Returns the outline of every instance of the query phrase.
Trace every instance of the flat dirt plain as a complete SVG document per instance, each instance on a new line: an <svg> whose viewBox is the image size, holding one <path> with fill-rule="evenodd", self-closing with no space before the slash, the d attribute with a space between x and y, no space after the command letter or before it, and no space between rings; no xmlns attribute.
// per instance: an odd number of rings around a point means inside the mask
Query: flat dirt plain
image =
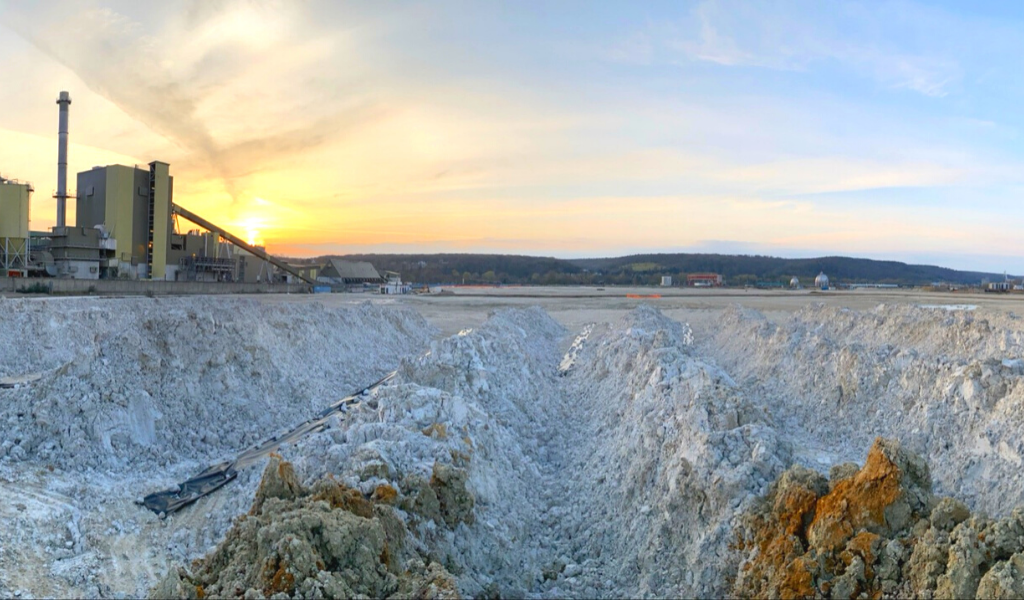
<svg viewBox="0 0 1024 600"><path fill-rule="evenodd" d="M428 295L382 296L370 294L295 295L255 296L264 302L320 302L328 306L363 302L400 303L414 308L445 335L452 335L463 329L476 327L483 323L491 311L502 308L539 306L570 331L576 331L587 323L615 321L640 304L649 304L674 320L697 324L709 321L728 307L736 305L759 311L771 319L817 304L859 310L873 309L880 304L896 304L936 306L974 305L983 312L1024 312L1024 294L929 292L918 290L802 290L768 291L756 290L631 287L528 287L464 288L447 288L455 295ZM659 295L661 298L629 298L635 296Z"/></svg>

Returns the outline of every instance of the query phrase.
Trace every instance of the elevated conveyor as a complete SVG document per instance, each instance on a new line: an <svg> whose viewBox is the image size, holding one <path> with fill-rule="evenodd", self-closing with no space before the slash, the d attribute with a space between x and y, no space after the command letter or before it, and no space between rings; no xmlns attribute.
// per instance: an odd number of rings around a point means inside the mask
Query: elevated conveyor
<svg viewBox="0 0 1024 600"><path fill-rule="evenodd" d="M275 451L283 444L291 444L305 436L326 429L330 418L337 415L343 418L349 410L357 405L369 394L387 383L396 376L397 372L391 372L380 380L352 394L333 403L311 419L280 435L269 438L262 443L240 453L233 459L210 466L202 472L170 489L149 494L143 498L142 503L145 507L157 514L170 514L179 510L203 497L212 493L236 478L240 469L250 466Z"/></svg>
<svg viewBox="0 0 1024 600"><path fill-rule="evenodd" d="M172 212L211 232L219 234L222 238L255 256L268 262L286 272L311 285L316 285L315 281L303 275L285 263L268 254L264 251L249 244L240 238L200 216L176 204L171 203Z"/></svg>

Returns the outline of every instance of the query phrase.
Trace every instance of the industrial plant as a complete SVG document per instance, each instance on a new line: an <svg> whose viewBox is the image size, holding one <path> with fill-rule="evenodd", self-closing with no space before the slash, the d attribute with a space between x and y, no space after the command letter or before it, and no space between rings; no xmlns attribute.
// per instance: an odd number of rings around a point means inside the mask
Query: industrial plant
<svg viewBox="0 0 1024 600"><path fill-rule="evenodd" d="M397 273L379 274L371 264L333 260L322 265L290 264L268 254L263 247L253 245L199 215L174 203L174 180L168 163L155 160L144 166L106 165L78 173L76 193L68 192L68 137L70 94L63 90L56 101L59 107L56 225L48 231L29 231L30 205L34 188L28 183L0 176L0 278L39 277L94 280L116 279L162 281L307 284L317 291L347 291L372 289L384 293L408 292ZM76 202L75 224L67 223L66 212L69 198ZM182 232L178 225L182 220L197 226Z"/></svg>

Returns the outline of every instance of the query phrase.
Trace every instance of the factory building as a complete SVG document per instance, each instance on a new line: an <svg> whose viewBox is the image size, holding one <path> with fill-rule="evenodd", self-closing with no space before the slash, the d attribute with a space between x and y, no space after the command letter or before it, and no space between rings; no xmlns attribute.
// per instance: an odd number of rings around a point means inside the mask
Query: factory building
<svg viewBox="0 0 1024 600"><path fill-rule="evenodd" d="M219 231L190 230L186 234L175 231L173 195L173 180L167 163L155 161L150 163L148 169L118 165L99 167L78 174L77 224L81 229L105 232L113 246L101 265L105 277L214 282L271 282L277 279L276 271L269 261L224 240Z"/></svg>
<svg viewBox="0 0 1024 600"><path fill-rule="evenodd" d="M224 282L237 281L237 265L231 252L230 245L222 241L217 233L192 230L184 234L171 231L166 278L182 281Z"/></svg>
<svg viewBox="0 0 1024 600"><path fill-rule="evenodd" d="M289 266L298 274L315 281L317 280L323 268L323 265L319 263L289 263ZM287 275L287 283L294 283L300 281L295 275Z"/></svg>
<svg viewBox="0 0 1024 600"><path fill-rule="evenodd" d="M48 252L52 258L52 268L47 270L50 274L59 277L67 277L79 279L99 279L102 267L112 253L115 240L109 238L101 228L73 227L54 227L49 238Z"/></svg>
<svg viewBox="0 0 1024 600"><path fill-rule="evenodd" d="M348 288L385 284L385 280L371 263L362 261L348 261L332 258L322 267L316 281L336 286L344 286Z"/></svg>
<svg viewBox="0 0 1024 600"><path fill-rule="evenodd" d="M174 279L175 265L168 274L170 238L172 232L171 209L173 194L173 178L169 176L169 164L155 161L146 168L113 165L95 168L78 174L77 181L78 189L76 223L80 229L103 229L107 237L115 241L112 254L104 258L102 266L106 276L145 279Z"/></svg>
<svg viewBox="0 0 1024 600"><path fill-rule="evenodd" d="M687 275L687 285L695 287L718 287L723 285L724 281L722 275L715 273L693 273Z"/></svg>
<svg viewBox="0 0 1024 600"><path fill-rule="evenodd" d="M48 232L29 232L29 197L33 190L28 184L0 177L0 277L44 276L89 279L123 278L174 281L242 282L280 282L288 275L308 284L315 284L318 274L314 269L302 273L267 253L265 248L254 246L223 228L173 202L173 180L166 162L152 161L146 167L117 165L99 166L77 174L77 193L71 193L67 190L69 93L63 90L59 95L57 190L54 197L57 201L56 225ZM176 227L179 216L204 229L179 233ZM70 198L76 202L75 225L66 222L66 204ZM370 265L370 279L384 281Z"/></svg>
<svg viewBox="0 0 1024 600"><path fill-rule="evenodd" d="M30 184L8 179L0 176L0 276L11 277L27 277L30 246L29 219L30 197L33 189Z"/></svg>

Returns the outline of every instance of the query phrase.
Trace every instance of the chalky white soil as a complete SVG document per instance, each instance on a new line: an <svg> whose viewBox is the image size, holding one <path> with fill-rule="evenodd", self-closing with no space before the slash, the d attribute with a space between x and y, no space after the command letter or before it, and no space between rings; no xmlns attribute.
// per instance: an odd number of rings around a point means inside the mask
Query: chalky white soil
<svg viewBox="0 0 1024 600"><path fill-rule="evenodd" d="M207 553L251 502L260 466L244 471L236 482L163 521L133 501L308 418L329 403L398 368L398 377L328 429L280 451L308 484L327 474L368 493L384 482L400 490L409 476L429 477L435 462L466 469L476 517L453 528L416 520L413 533L420 554L442 563L457 579L462 593L528 597L721 596L740 559L730 547L741 516L794 461L825 472L835 463L861 461L875 436L894 437L928 460L937 490L996 516L1021 502L1024 323L1010 316L906 306L880 306L867 312L815 306L772 321L748 309L732 308L690 327L643 305L615 320L568 331L539 308L499 309L477 328L442 338L411 308L362 304L344 308L202 298L113 300L0 300L0 376L44 371L40 381L0 395L0 596L139 596L169 570Z"/></svg>
<svg viewBox="0 0 1024 600"><path fill-rule="evenodd" d="M42 371L43 377L34 384L0 391L0 526L0 596L140 596L173 564L188 561L211 548L238 514L248 509L260 469L244 470L231 487L164 522L134 502L136 498L164 488L314 415L331 401L359 389L397 367L402 357L422 352L435 331L412 310L384 309L367 303L344 309L326 309L316 304L270 306L253 301L204 298L183 299L0 299L0 376Z"/></svg>

